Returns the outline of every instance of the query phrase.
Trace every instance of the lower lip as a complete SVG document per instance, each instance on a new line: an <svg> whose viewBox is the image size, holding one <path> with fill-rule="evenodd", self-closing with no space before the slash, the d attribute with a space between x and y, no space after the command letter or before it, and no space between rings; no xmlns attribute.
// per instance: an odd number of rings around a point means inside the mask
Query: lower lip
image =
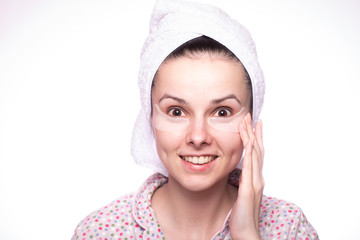
<svg viewBox="0 0 360 240"><path fill-rule="evenodd" d="M187 169L193 172L204 172L208 171L214 166L216 161L217 161L217 158L207 163L203 164L195 164L188 162L181 158L181 159L183 163Z"/></svg>

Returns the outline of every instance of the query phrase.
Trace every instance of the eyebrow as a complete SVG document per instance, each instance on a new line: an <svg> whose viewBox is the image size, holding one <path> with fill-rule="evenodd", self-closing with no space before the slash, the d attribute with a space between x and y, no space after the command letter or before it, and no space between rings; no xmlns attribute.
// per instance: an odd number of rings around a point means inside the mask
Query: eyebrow
<svg viewBox="0 0 360 240"><path fill-rule="evenodd" d="M224 97L217 99L212 100L211 103L211 104L215 105L220 103L228 99L233 99L237 101L240 105L242 105L240 100L233 94L229 94L231 95L228 95Z"/></svg>
<svg viewBox="0 0 360 240"><path fill-rule="evenodd" d="M211 103L213 105L219 104L224 101L229 99L233 99L237 101L240 105L242 105L240 100L233 94L231 94L224 97L217 99L212 100ZM181 104L187 104L187 102L183 99L167 94L164 94L159 100L159 104L162 100L167 99L172 99L176 101Z"/></svg>
<svg viewBox="0 0 360 240"><path fill-rule="evenodd" d="M167 94L164 94L159 100L159 104L162 100L167 99L172 99L176 101L181 104L187 104L187 102L183 99Z"/></svg>

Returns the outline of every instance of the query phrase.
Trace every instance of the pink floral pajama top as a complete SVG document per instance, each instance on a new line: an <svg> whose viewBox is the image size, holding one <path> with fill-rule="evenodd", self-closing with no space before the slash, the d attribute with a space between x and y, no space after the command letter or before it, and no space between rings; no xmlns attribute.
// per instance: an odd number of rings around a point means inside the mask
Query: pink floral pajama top
<svg viewBox="0 0 360 240"><path fill-rule="evenodd" d="M158 173L149 177L136 194L128 194L112 202L106 206L92 213L81 221L75 230L72 240L120 240L143 239L147 240L158 239L166 239L160 225L157 221L151 205L151 199L153 192L167 182L167 178ZM262 199L260 222L259 226L260 230L261 239L271 240L275 239L304 240L308 240L319 239L316 231L308 221L300 208L291 203L264 195ZM229 218L227 218L222 227L212 239L215 240L225 240L230 239ZM238 186L239 171L233 171L229 178L229 183Z"/></svg>

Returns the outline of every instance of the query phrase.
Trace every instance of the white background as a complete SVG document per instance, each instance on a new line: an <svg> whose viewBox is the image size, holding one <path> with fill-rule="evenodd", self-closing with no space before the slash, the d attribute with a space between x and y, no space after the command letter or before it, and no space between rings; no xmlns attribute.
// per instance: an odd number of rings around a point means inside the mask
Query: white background
<svg viewBox="0 0 360 240"><path fill-rule="evenodd" d="M70 239L78 222L92 211L129 192L135 191L151 172L133 163L130 153L130 143L132 127L140 106L138 98L137 77L140 50L147 34L149 19L154 1L76 0L69 1L57 0L0 0L0 240L26 239L33 240L49 239L56 240ZM257 45L259 59L264 71L267 83L266 97L263 114L266 154L264 172L266 183L265 194L288 200L300 206L322 239L357 239L360 212L359 203L360 163L359 151L360 119L359 109L360 71L360 3L355 0L329 0L279 1L251 0L245 1L224 1L222 7L249 29Z"/></svg>

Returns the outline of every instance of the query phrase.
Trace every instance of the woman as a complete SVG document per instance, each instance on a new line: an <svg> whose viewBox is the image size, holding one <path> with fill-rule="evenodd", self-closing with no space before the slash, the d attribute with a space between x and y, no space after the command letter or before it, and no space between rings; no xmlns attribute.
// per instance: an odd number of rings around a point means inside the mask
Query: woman
<svg viewBox="0 0 360 240"><path fill-rule="evenodd" d="M257 60L254 44L247 30L217 8L190 2L161 0L156 5L151 19L149 36L143 48L139 80L142 108L134 128L132 147L132 154L139 164L150 167L157 172L148 179L136 194L130 194L118 199L101 209L91 214L80 223L72 239L250 239L318 239L317 234L300 209L293 204L272 198L263 196L264 181L262 175L264 152L262 137L262 122L257 120L263 103L264 85L262 73Z"/></svg>

